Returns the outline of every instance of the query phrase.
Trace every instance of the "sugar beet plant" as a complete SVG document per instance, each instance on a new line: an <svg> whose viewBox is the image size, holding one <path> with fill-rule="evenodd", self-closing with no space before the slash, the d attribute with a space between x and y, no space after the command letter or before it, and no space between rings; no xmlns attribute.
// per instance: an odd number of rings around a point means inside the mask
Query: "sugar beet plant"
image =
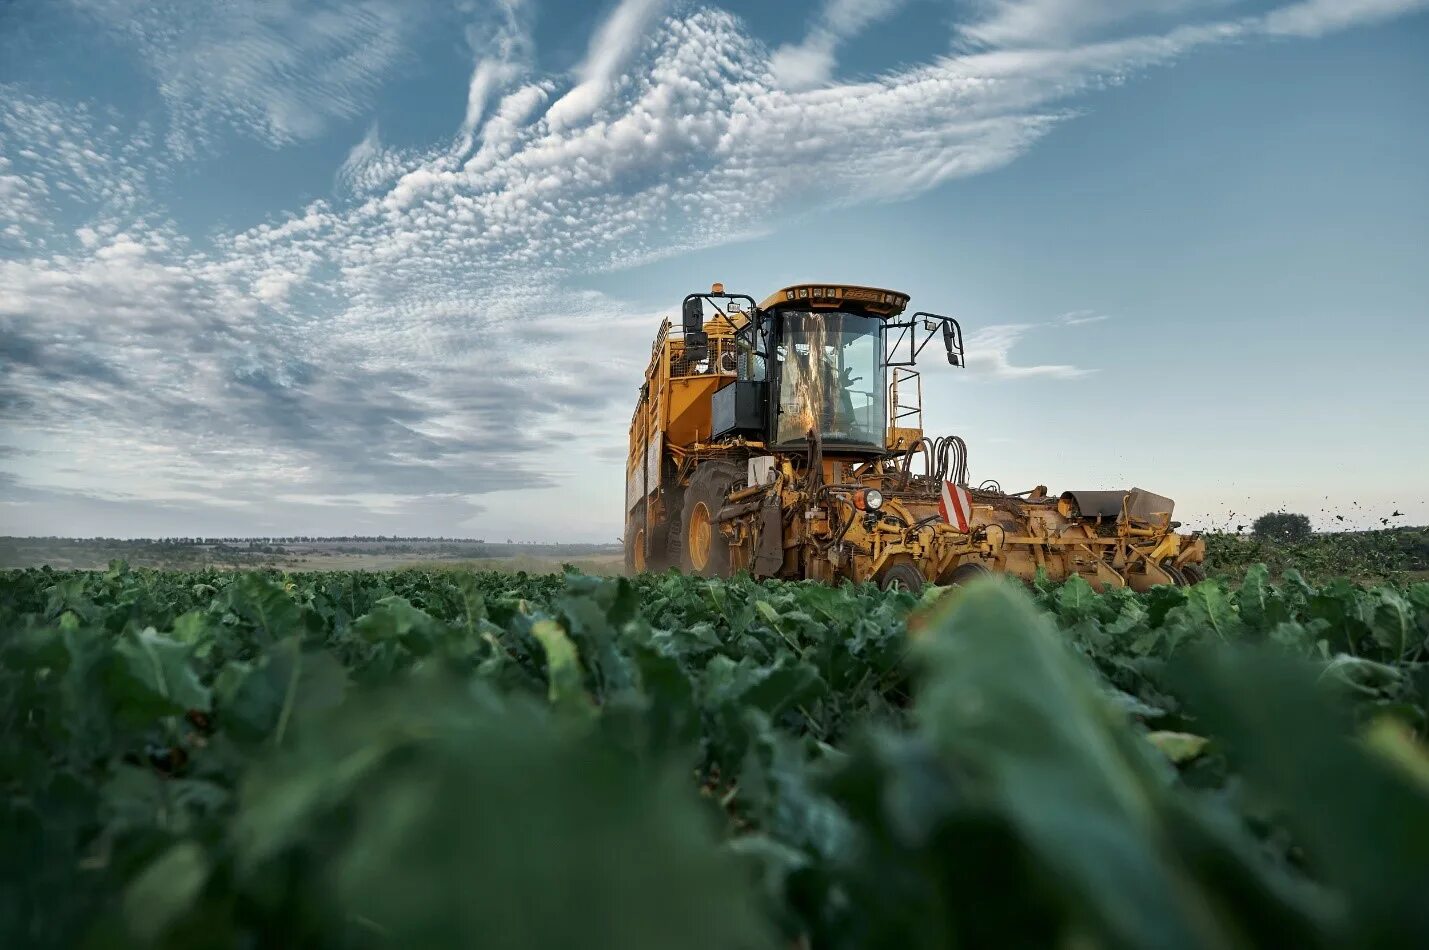
<svg viewBox="0 0 1429 950"><path fill-rule="evenodd" d="M1163 947L1429 946L1429 761L1424 754L1429 587L1309 586L1293 573L1275 587L1256 569L1239 585L1098 594L1079 581L1022 592L999 582L924 598L859 588L646 576L635 580L461 573L309 574L132 571L117 563L108 573L9 572L0 580L0 945L13 946L943 947L953 945Z"/></svg>

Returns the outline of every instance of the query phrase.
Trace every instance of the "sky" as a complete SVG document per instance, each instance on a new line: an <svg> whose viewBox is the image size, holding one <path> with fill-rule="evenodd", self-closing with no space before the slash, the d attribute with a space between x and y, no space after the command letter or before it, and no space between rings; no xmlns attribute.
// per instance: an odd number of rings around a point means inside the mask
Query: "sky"
<svg viewBox="0 0 1429 950"><path fill-rule="evenodd" d="M967 334L967 370L928 363L923 376L926 430L967 439L973 483L995 478L1007 490L1142 487L1174 498L1188 526L1234 528L1269 510L1305 511L1321 527L1429 522L1429 266L1429 0L724 0L253 0L0 0L0 534L96 536L371 534L594 541L619 538L629 419L659 320L715 281L759 299L788 283L827 280L907 291L915 308L957 316Z"/></svg>

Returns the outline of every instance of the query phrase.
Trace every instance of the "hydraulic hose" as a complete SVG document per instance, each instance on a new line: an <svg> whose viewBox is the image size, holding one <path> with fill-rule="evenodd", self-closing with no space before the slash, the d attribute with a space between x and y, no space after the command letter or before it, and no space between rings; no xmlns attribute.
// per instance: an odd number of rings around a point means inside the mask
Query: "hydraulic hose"
<svg viewBox="0 0 1429 950"><path fill-rule="evenodd" d="M932 441L926 437L920 437L918 441L909 447L904 454L899 471L900 477L900 491L906 491L912 479L912 458L915 453L921 452L925 460L925 474L932 474L934 445Z"/></svg>

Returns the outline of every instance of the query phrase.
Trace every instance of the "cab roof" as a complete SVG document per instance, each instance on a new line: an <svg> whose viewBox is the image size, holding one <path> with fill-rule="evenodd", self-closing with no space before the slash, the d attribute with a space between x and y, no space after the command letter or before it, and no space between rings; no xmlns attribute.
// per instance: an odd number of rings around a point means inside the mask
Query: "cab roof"
<svg viewBox="0 0 1429 950"><path fill-rule="evenodd" d="M859 310L885 317L895 316L904 310L908 302L908 295L893 290L833 282L818 282L791 285L781 289L759 304L761 311L778 308Z"/></svg>

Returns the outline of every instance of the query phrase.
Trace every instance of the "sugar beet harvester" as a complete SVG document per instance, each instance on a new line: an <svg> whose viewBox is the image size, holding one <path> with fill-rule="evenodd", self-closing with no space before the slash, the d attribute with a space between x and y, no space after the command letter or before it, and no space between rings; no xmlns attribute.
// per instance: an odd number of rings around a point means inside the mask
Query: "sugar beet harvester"
<svg viewBox="0 0 1429 950"><path fill-rule="evenodd" d="M742 569L761 577L874 580L886 588L956 583L992 570L1032 579L1040 566L1055 580L1080 575L1097 588L1192 583L1200 578L1205 546L1199 536L1177 534L1172 500L1139 489L1048 494L1045 485L1011 495L992 482L969 485L966 446L957 435L927 439L922 430L921 380L916 360L930 342L939 339L951 366L964 366L962 331L955 319L929 313L906 314L907 296L890 290L837 284L803 284L785 288L760 303L715 284L711 293L686 296L678 328L666 319L659 330L631 425L627 469L625 552L629 572L675 567L704 576L728 576Z"/></svg>

